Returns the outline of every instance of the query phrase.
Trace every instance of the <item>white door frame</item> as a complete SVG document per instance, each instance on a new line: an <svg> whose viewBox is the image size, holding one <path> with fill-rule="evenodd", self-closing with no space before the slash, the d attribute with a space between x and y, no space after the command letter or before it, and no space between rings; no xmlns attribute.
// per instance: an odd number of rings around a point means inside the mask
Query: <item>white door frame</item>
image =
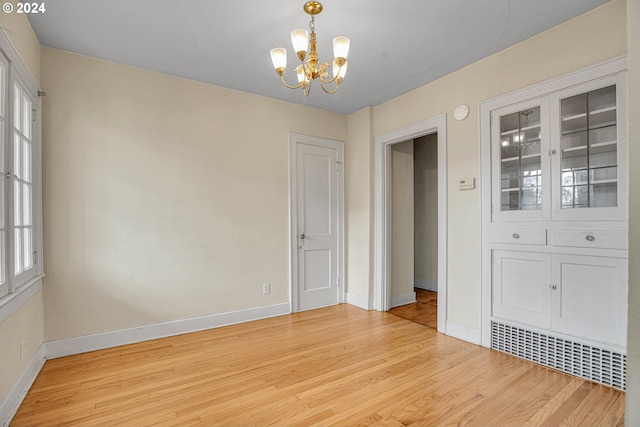
<svg viewBox="0 0 640 427"><path fill-rule="evenodd" d="M336 149L337 155L337 162L336 166L338 171L337 182L338 189L337 200L338 217L337 232L337 245L338 251L337 255L338 287L338 303L344 303L345 299L344 274L344 215L344 142L340 141L298 134L289 133L289 183L290 237L289 241L290 253L289 261L290 265L290 312L299 312L298 281L298 246L297 173L297 149L298 143Z"/></svg>
<svg viewBox="0 0 640 427"><path fill-rule="evenodd" d="M374 308L379 311L387 311L390 307L390 251L391 181L391 145L437 132L438 178L438 313L438 332L446 333L447 268L447 179L446 168L447 164L446 133L446 115L441 115L434 118L375 136L375 175L374 190L375 194L374 209L375 242L374 251Z"/></svg>

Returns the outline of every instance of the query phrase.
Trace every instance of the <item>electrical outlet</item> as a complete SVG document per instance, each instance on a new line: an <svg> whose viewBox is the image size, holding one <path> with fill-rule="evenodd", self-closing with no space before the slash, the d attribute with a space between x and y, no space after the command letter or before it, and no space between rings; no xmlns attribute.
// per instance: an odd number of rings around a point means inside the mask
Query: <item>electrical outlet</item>
<svg viewBox="0 0 640 427"><path fill-rule="evenodd" d="M26 341L22 341L20 348L20 361L23 361L25 357L26 353Z"/></svg>
<svg viewBox="0 0 640 427"><path fill-rule="evenodd" d="M263 286L263 294L270 294L270 284L268 283L264 283Z"/></svg>

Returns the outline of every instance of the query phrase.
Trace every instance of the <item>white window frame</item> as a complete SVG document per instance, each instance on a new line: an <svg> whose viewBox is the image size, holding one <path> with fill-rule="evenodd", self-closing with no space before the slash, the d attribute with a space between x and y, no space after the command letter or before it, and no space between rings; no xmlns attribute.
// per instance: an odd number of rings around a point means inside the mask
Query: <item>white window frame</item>
<svg viewBox="0 0 640 427"><path fill-rule="evenodd" d="M33 269L28 270L28 274L15 274L14 260L13 193L14 178L7 175L0 177L4 191L4 202L6 234L4 245L5 279L8 286L8 293L0 296L0 323L42 288L42 280L44 276L43 253L42 179L42 101L40 88L7 36L0 30L0 52L8 62L4 81L0 82L3 86L5 113L5 126L2 128L5 158L5 171L13 171L14 117L14 84L17 83L28 95L32 102L33 115L32 132L32 205L33 245L32 249L35 254L35 264Z"/></svg>

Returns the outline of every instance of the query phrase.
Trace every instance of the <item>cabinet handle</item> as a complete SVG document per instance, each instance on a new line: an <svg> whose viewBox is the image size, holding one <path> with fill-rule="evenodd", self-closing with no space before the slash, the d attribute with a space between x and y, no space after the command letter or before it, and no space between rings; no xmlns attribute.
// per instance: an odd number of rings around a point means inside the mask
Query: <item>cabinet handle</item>
<svg viewBox="0 0 640 427"><path fill-rule="evenodd" d="M549 287L550 289L555 291L556 289L557 291L557 285L553 284L549 284Z"/></svg>
<svg viewBox="0 0 640 427"><path fill-rule="evenodd" d="M521 236L517 233L513 233L512 237L515 239L519 239L520 237Z"/></svg>
<svg viewBox="0 0 640 427"><path fill-rule="evenodd" d="M591 242L595 240L595 236L591 235L586 235L585 238L586 240Z"/></svg>

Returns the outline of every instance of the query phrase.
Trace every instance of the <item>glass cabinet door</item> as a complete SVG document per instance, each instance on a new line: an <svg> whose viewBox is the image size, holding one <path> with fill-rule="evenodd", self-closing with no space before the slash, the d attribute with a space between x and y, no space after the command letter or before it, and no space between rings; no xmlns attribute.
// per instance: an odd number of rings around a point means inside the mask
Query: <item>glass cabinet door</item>
<svg viewBox="0 0 640 427"><path fill-rule="evenodd" d="M611 85L606 87L560 99L560 152L561 184L560 209L600 207L618 207L618 159L616 97L616 85Z"/></svg>
<svg viewBox="0 0 640 427"><path fill-rule="evenodd" d="M540 106L532 108L514 112L503 116L499 116L500 166L500 211L542 210L542 178Z"/></svg>

